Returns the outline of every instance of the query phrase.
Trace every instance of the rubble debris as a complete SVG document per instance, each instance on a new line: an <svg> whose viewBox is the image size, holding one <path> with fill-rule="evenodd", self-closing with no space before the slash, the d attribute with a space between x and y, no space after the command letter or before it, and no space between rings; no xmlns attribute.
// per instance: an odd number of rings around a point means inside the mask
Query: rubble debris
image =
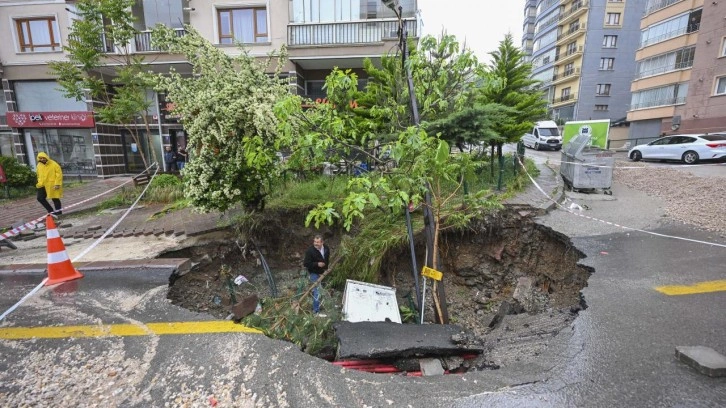
<svg viewBox="0 0 726 408"><path fill-rule="evenodd" d="M259 303L259 297L255 294L253 294L244 298L239 302L233 305L231 309L235 319L239 320L255 312L257 308Z"/></svg>
<svg viewBox="0 0 726 408"><path fill-rule="evenodd" d="M441 363L438 359L432 358L428 358L426 359L420 359L419 362L421 371L423 376L436 376L444 374L444 369Z"/></svg>
<svg viewBox="0 0 726 408"><path fill-rule="evenodd" d="M419 357L439 357L474 353L479 354L483 351L482 346L475 344L456 344L451 337L464 331L460 326L452 325L416 325L410 324L404 325L388 322L338 322L333 325L339 342L338 353L338 359L373 359Z"/></svg>

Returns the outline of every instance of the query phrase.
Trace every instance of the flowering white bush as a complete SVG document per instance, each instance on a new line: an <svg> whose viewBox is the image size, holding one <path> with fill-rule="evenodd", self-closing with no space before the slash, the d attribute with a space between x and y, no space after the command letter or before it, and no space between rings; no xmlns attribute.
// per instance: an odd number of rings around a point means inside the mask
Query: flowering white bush
<svg viewBox="0 0 726 408"><path fill-rule="evenodd" d="M184 76L175 71L167 74L149 75L158 91L165 92L167 99L175 105L174 113L180 116L188 136L188 150L193 158L185 167L185 193L195 207L202 211L225 210L237 204L259 204L271 179L278 176L276 153L296 137L296 127L290 125L289 107L300 106L299 97L289 93L287 82L276 74L271 76L265 72L266 65L243 52L238 56L230 56L215 47L190 27L186 27L187 35L180 37L169 27L158 26L153 33L154 44L174 54L183 54L192 66L193 76ZM285 57L284 48L277 59L278 72Z"/></svg>

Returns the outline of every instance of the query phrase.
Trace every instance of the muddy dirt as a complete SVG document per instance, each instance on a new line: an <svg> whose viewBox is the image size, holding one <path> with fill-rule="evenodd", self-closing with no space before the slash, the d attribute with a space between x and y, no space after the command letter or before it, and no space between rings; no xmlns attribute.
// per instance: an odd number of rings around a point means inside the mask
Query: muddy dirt
<svg viewBox="0 0 726 408"><path fill-rule="evenodd" d="M535 211L527 207L510 207L475 223L468 230L443 233L441 242L443 279L450 322L467 328L487 351L482 368L490 368L535 358L547 347L549 339L571 323L586 305L580 294L592 270L577 263L584 255L571 244L569 238L534 222ZM254 236L258 248L251 242L225 242L166 253L163 257L186 257L192 259L194 266L190 272L178 278L170 288L168 297L176 304L191 310L206 312L220 318L230 317L230 304L254 293L262 297L270 296L272 289L261 263L260 253L268 263L273 275L278 295L283 296L299 293L307 287L307 275L302 266L302 253L312 241L314 231L302 227L301 214L285 213L266 217L267 221L256 225ZM391 251L383 258L379 284L396 287L399 305L409 305L414 292L410 252L407 246ZM425 321L432 323L435 319L429 280L426 301ZM326 242L334 252L340 239L340 231L325 230ZM416 238L417 265L422 266L425 242L422 234ZM326 289L339 304L342 293L334 288ZM249 281L238 286L232 281L240 275ZM323 306L339 310L340 304Z"/></svg>

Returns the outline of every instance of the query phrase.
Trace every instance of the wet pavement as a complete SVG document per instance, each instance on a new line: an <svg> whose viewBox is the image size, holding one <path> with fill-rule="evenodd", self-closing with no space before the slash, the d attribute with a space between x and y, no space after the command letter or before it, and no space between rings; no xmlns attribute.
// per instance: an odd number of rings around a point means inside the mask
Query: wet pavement
<svg viewBox="0 0 726 408"><path fill-rule="evenodd" d="M75 337L0 340L0 406L166 406L307 407L453 407L499 406L504 407L602 407L659 406L726 407L726 379L705 377L675 358L675 347L703 345L726 353L725 291L671 297L655 290L661 285L688 284L726 279L723 268L725 249L620 230L610 224L592 223L557 209L540 218L541 223L569 236L587 256L583 263L596 269L583 293L588 306L568 328L554 335L549 348L539 356L523 356L522 362L495 370L437 377L415 378L349 371L299 352L294 345L256 334L223 332L208 316L175 307L165 298L169 275L181 265L142 268L137 264L118 269L82 269L87 277L74 283L43 289L0 324L0 330L40 326L50 333L59 326L76 326ZM660 216L658 201L628 189L615 188L616 201L588 202L588 214L605 218L622 214L635 226L661 233L713 241L713 235L682 225L667 224ZM29 270L23 273L0 273L0 306L3 310L42 280L42 272ZM204 333L185 331L184 326L171 334L156 323L200 322L218 329ZM517 205L536 200L548 208L554 205L533 186L509 203ZM562 191L556 173L543 171L538 180L545 191ZM94 336L87 326L108 326L113 335ZM199 223L210 228L219 225L211 220Z"/></svg>

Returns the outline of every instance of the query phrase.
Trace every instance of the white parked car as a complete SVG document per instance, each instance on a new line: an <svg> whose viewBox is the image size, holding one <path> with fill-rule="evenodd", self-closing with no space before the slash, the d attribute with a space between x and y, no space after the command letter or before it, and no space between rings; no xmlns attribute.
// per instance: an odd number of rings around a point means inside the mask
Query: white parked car
<svg viewBox="0 0 726 408"><path fill-rule="evenodd" d="M726 133L715 133L711 134L687 134L662 137L650 143L636 146L629 150L628 156L632 161L647 160L676 160L688 164L694 164L702 160L717 160L726 158Z"/></svg>

